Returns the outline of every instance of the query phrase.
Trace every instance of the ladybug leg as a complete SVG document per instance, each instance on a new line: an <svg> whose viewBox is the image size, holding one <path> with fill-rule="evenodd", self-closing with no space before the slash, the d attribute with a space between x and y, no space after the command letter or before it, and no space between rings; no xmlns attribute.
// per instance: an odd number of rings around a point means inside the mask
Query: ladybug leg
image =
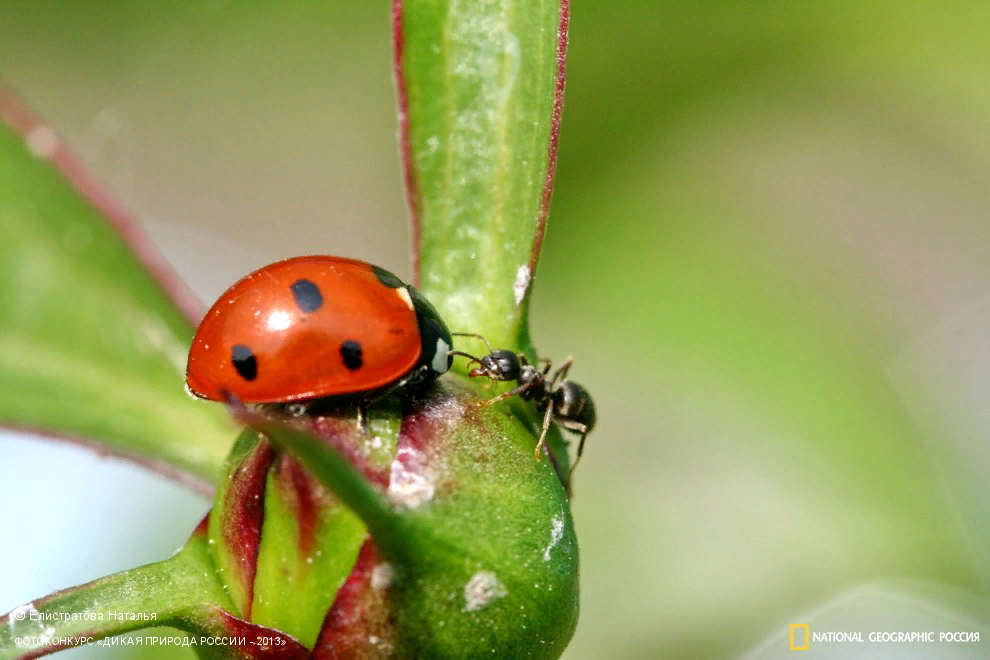
<svg viewBox="0 0 990 660"><path fill-rule="evenodd" d="M234 411L236 413L246 412L246 407L239 397L226 389L222 389L221 394L222 400L228 404Z"/></svg>
<svg viewBox="0 0 990 660"><path fill-rule="evenodd" d="M412 371L395 384L388 388L382 395L375 397L374 401L387 396L396 390L406 386L408 384L422 379L426 374L428 370L428 365L423 365Z"/></svg>
<svg viewBox="0 0 990 660"><path fill-rule="evenodd" d="M370 435L370 428L368 422L368 407L372 401L371 399L360 399L357 404L357 425L359 430L366 435Z"/></svg>
<svg viewBox="0 0 990 660"><path fill-rule="evenodd" d="M410 383L420 379L427 373L428 368L427 364L422 366L412 371L404 377L383 391L372 396L362 398L358 403L358 427L366 434L370 435L370 429L368 423L368 407L374 403L387 397Z"/></svg>
<svg viewBox="0 0 990 660"><path fill-rule="evenodd" d="M549 450L546 445L546 436L548 432L552 418L553 410L553 406L548 406L544 416L541 434L535 449L535 458L538 460L542 460L542 454L544 449L546 449L549 455Z"/></svg>

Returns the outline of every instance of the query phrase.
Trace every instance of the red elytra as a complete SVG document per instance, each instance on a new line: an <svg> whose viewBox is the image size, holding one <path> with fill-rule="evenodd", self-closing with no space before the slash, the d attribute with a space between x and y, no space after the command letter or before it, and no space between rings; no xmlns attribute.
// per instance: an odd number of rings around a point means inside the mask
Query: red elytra
<svg viewBox="0 0 990 660"><path fill-rule="evenodd" d="M433 378L450 368L452 340L446 326L432 305L413 288L388 271L359 260L330 256L304 256L273 263L248 275L230 287L207 312L194 337L187 362L186 383L191 394L211 400L225 400L230 393L245 403L282 403L379 390L400 381Z"/></svg>

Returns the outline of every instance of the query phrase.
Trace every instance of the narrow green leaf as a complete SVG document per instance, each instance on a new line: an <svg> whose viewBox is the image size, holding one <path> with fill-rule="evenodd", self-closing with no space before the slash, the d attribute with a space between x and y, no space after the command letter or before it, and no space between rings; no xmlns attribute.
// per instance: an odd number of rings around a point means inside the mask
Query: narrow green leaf
<svg viewBox="0 0 990 660"><path fill-rule="evenodd" d="M408 552L404 545L407 534L403 520L386 498L346 457L305 430L293 427L286 423L241 411L240 418L246 423L261 432L277 446L289 452L363 521L374 538L380 551L389 558L402 556Z"/></svg>
<svg viewBox="0 0 990 660"><path fill-rule="evenodd" d="M483 333L497 346L532 351L527 323L528 301L547 216L556 157L556 144L562 99L568 13L568 0L396 0L394 11L396 67L400 107L400 125L408 198L413 218L414 249L418 258L418 285L437 306L453 330Z"/></svg>
<svg viewBox="0 0 990 660"><path fill-rule="evenodd" d="M275 451L269 441L251 429L246 429L238 439L225 470L228 477L220 481L209 523L210 551L239 616L256 624L283 630L311 649L337 593L353 568L360 549L368 537L363 523L289 454ZM365 439L349 420L339 425L356 438Z"/></svg>
<svg viewBox="0 0 990 660"><path fill-rule="evenodd" d="M353 569L360 549L367 537L364 524L298 465L291 456L282 454L269 473L265 493L265 515L258 555L251 621L289 633L307 647L313 648L327 613L338 591Z"/></svg>
<svg viewBox="0 0 990 660"><path fill-rule="evenodd" d="M169 467L209 491L234 437L222 408L194 402L183 390L184 364L197 305L188 297L122 210L88 178L51 129L28 114L8 92L0 89L0 248L0 408L0 424L99 442L104 450L133 457L157 467Z"/></svg>

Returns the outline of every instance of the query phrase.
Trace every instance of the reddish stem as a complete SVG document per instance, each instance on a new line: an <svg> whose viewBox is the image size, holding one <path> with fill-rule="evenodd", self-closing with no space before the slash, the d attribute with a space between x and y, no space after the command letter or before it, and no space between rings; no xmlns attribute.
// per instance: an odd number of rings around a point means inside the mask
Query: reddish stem
<svg viewBox="0 0 990 660"><path fill-rule="evenodd" d="M419 198L418 179L411 153L408 108L407 88L402 66L404 51L403 16L403 0L393 0L392 16L393 26L393 64L397 95L400 157L403 170L407 205L410 214L413 284L418 287L421 283L420 266L420 254L421 232L419 213Z"/></svg>
<svg viewBox="0 0 990 660"><path fill-rule="evenodd" d="M86 170L80 161L63 140L59 139L48 124L29 110L25 104L10 90L0 85L0 121L23 139L36 155L45 159L75 188L79 195L104 216L191 324L196 325L202 317L203 310L199 301L185 285L140 227L133 216L100 184Z"/></svg>
<svg viewBox="0 0 990 660"><path fill-rule="evenodd" d="M558 144L563 106L566 72L566 58L568 42L569 14L569 0L560 0L560 14L557 38L556 60L557 66L553 109L548 148L548 164L538 222L532 245L529 263L530 274L535 273L545 233L556 169ZM528 297L534 278L530 277L527 284L524 300Z"/></svg>

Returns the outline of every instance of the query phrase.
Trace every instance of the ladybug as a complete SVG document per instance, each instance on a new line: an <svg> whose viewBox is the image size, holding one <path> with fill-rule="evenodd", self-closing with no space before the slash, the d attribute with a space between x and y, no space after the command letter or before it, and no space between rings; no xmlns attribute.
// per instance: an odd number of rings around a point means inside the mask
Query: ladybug
<svg viewBox="0 0 990 660"><path fill-rule="evenodd" d="M532 402L536 410L543 414L542 432L536 447L536 458L541 459L551 419L563 427L580 435L576 458L569 471L567 481L569 486L574 471L583 453L586 437L593 429L597 420L596 410L590 393L582 386L565 378L573 362L573 357L568 357L561 366L550 376L551 362L547 359L540 359L545 364L542 369L529 364L525 356L508 350L494 350L483 336L471 333L454 333L459 336L472 336L482 340L491 352L481 358L459 351L451 351L452 355L465 357L479 365L468 373L472 377L486 377L493 381L502 382L517 381L516 387L484 402L483 405L490 405L512 396L517 395Z"/></svg>
<svg viewBox="0 0 990 660"><path fill-rule="evenodd" d="M345 395L362 395L358 404L359 425L365 428L366 405L406 385L428 384L451 367L451 334L433 305L416 290L385 269L357 260L332 256L303 256L276 262L251 273L231 286L210 308L195 334L187 361L186 389L196 397L219 401L235 398L245 403L271 404L301 402Z"/></svg>

